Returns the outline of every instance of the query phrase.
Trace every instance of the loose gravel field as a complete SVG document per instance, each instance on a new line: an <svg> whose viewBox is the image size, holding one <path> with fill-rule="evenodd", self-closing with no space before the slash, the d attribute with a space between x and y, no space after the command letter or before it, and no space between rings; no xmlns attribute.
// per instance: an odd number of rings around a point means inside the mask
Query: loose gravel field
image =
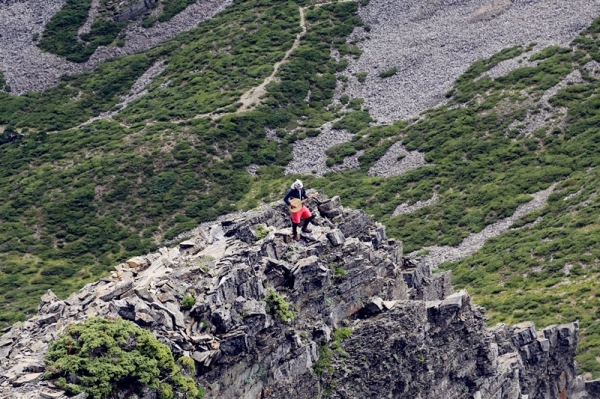
<svg viewBox="0 0 600 399"><path fill-rule="evenodd" d="M537 49L556 44L567 45L600 14L600 1L591 0L371 0L368 6L360 8L360 16L370 29L370 33L359 27L353 34L351 40L355 40L364 53L356 60L352 60L345 74L350 78L346 93L351 97L365 99L365 105L379 122L390 122L415 116L426 109L444 103L446 92L450 90L455 80L476 60L489 57L502 49L519 44L527 45L533 42L538 43ZM377 75L395 66L398 71L396 75L383 79ZM353 75L359 72L368 72L365 83L360 84ZM519 67L518 63L507 64L502 66Z"/></svg>

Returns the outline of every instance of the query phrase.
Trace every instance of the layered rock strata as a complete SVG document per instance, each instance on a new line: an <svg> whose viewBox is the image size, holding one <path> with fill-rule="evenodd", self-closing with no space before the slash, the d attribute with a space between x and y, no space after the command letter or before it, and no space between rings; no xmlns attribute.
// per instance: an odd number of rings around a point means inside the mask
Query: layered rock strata
<svg viewBox="0 0 600 399"><path fill-rule="evenodd" d="M292 240L288 214L284 204L266 206L257 211L232 216L197 230L196 236L175 246L117 265L111 276L90 284L62 301L50 291L42 297L37 315L23 323L16 323L0 340L0 397L23 398L63 398L64 394L42 379L44 368L43 357L50 343L69 325L96 316L127 319L151 331L162 342L168 345L176 356L189 355L196 363L198 383L206 389L206 398L315 398L327 396L338 398L531 398L589 398L582 381L577 377L574 364L578 327L577 323L551 326L538 333L530 322L515 326L500 325L486 330L484 310L473 304L466 292L452 293L449 273L432 274L429 268L403 258L402 244L386 236L385 228L364 212L342 207L339 199L318 195L311 207L318 225L298 242ZM277 315L277 306L265 299L270 290L285 299L295 314L293 322L283 322ZM196 304L189 310L181 309L184 296L193 296ZM327 363L324 354L334 347L333 355ZM349 336L341 340L336 331L344 331Z"/></svg>

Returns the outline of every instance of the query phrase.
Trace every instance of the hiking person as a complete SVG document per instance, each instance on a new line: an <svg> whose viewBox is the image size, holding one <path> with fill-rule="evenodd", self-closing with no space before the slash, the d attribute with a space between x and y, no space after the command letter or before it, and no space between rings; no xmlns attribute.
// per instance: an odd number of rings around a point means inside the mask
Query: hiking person
<svg viewBox="0 0 600 399"><path fill-rule="evenodd" d="M302 232L309 233L313 232L306 226L313 221L314 217L304 203L312 198L307 196L305 189L304 190L302 181L296 180L291 186L289 191L283 199L290 209L291 215L293 238L294 240L298 241L299 239L297 228L300 225L302 218L304 221L302 228Z"/></svg>

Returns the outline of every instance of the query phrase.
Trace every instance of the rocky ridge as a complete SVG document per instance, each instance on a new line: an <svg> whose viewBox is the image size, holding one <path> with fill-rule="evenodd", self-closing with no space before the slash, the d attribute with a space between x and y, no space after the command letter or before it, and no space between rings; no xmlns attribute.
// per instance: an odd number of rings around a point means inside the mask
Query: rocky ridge
<svg viewBox="0 0 600 399"><path fill-rule="evenodd" d="M430 398L594 398L594 382L585 383L576 374L574 359L579 324L572 323L536 331L532 323L486 329L484 309L473 304L467 292L452 293L449 272L432 274L428 266L403 258L402 244L386 236L385 228L362 211L342 207L338 196L331 199L319 194L311 207L318 225L298 242L292 241L288 215L284 204L273 204L254 211L229 216L195 231L197 235L172 248L162 248L156 253L137 257L117 266L109 277L88 285L62 301L50 291L41 298L38 314L23 323L16 323L0 340L0 398L64 398L64 394L42 379L44 369L43 356L48 346L68 325L96 316L127 319L150 330L178 356L189 355L197 364L197 382L206 389L206 398L314 398L326 396L337 398L391 397ZM277 317L264 297L274 290L288 302L296 315L288 324ZM189 311L181 308L184 295L194 296L195 304ZM336 329L341 327L352 332L344 341L336 338ZM328 364L323 361L329 347L337 349ZM321 364L322 375L313 371L321 356Z"/></svg>

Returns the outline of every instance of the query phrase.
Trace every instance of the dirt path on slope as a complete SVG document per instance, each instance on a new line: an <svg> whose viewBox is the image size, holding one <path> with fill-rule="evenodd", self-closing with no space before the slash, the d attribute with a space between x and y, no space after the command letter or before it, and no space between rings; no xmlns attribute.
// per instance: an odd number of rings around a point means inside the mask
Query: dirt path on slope
<svg viewBox="0 0 600 399"><path fill-rule="evenodd" d="M299 9L300 15L300 20L301 32L299 32L292 46L285 54L282 60L274 64L272 73L258 86L251 89L242 95L239 101L241 105L235 113L247 112L255 108L260 102L261 97L266 94L266 86L276 79L276 75L282 65L289 60L291 53L299 47L301 38L303 37L306 32L305 11L301 6Z"/></svg>
<svg viewBox="0 0 600 399"><path fill-rule="evenodd" d="M301 31L297 35L293 44L286 52L283 58L273 65L273 71L260 85L252 88L243 94L237 103L241 103L240 107L235 112L223 113L218 113L229 106L223 107L209 113L200 114L195 117L172 121L178 123L186 122L192 119L209 118L215 120L230 114L236 114L253 110L259 105L262 97L267 93L266 86L277 78L276 76L281 66L288 61L293 51L299 47L301 39L306 33L307 29L305 15L305 9L312 6L317 7L323 6L329 4L341 2L351 2L356 0L340 0L321 3L305 7L299 7ZM101 119L109 119L115 116L117 113L106 113L90 119L76 127L80 127ZM127 104L118 111L124 110ZM149 126L154 123L148 123Z"/></svg>
<svg viewBox="0 0 600 399"><path fill-rule="evenodd" d="M301 32L297 36L292 46L285 54L282 60L274 64L273 71L271 75L265 79L263 83L256 87L251 89L242 95L242 96L238 102L242 104L235 113L238 113L250 111L256 108L260 103L261 97L266 94L266 86L273 81L277 79L276 75L282 65L289 60L292 52L299 47L301 38L304 36L307 31L305 17L305 9L312 6L319 7L333 3L350 2L356 0L341 0L339 1L331 1L304 7L299 7Z"/></svg>

